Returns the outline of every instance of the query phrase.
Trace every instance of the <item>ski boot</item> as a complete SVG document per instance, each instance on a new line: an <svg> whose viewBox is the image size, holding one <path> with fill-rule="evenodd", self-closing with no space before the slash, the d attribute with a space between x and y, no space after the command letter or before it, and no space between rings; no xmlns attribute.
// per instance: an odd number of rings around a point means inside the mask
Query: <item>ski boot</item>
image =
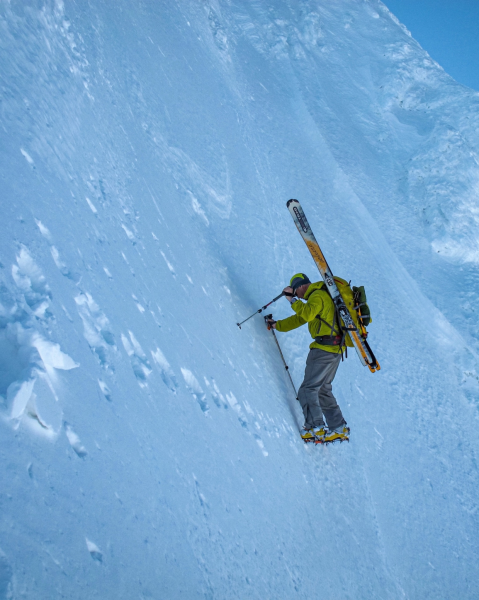
<svg viewBox="0 0 479 600"><path fill-rule="evenodd" d="M345 441L349 441L350 428L344 422L344 424L335 429L329 430L324 437L322 443L329 443L338 441L342 442Z"/></svg>
<svg viewBox="0 0 479 600"><path fill-rule="evenodd" d="M319 425L321 426L315 426L312 431L313 431L315 438L315 440L314 440L316 444L320 444L324 442L324 439L327 433L326 427L323 425Z"/></svg>
<svg viewBox="0 0 479 600"><path fill-rule="evenodd" d="M303 426L300 433L302 438L305 443L314 442L315 440L316 439L312 429L307 429Z"/></svg>

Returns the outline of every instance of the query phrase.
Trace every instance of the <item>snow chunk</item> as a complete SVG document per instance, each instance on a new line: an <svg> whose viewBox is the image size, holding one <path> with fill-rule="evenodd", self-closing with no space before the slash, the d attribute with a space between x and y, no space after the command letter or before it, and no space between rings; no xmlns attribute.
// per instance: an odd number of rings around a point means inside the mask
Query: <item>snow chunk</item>
<svg viewBox="0 0 479 600"><path fill-rule="evenodd" d="M86 197L86 200L90 208L95 215L96 215L98 211L94 205L88 197Z"/></svg>
<svg viewBox="0 0 479 600"><path fill-rule="evenodd" d="M193 392L201 394L204 393L198 381L191 371L181 367L181 371L184 378L186 384Z"/></svg>
<svg viewBox="0 0 479 600"><path fill-rule="evenodd" d="M209 221L205 213L196 197L189 191L188 192L191 198L192 206L194 212L200 216L207 226L209 226Z"/></svg>
<svg viewBox="0 0 479 600"><path fill-rule="evenodd" d="M121 337L124 348L130 358L130 362L134 373L140 387L146 387L147 385L146 379L151 374L152 370L144 352L139 343L132 332L128 331L130 340L122 333Z"/></svg>
<svg viewBox="0 0 479 600"><path fill-rule="evenodd" d="M176 275L175 270L173 266L168 260L163 252L164 251L160 251L168 267L168 268L173 275Z"/></svg>
<svg viewBox="0 0 479 600"><path fill-rule="evenodd" d="M177 387L177 383L176 378L172 369L169 363L164 355L161 350L157 346L156 351L151 351L152 356L154 360L160 368L161 375L162 379L165 384L171 391L175 392Z"/></svg>
<svg viewBox="0 0 479 600"><path fill-rule="evenodd" d="M51 234L47 227L43 225L41 221L36 219L35 220L35 221L41 233L46 239L50 241L51 239Z"/></svg>
<svg viewBox="0 0 479 600"><path fill-rule="evenodd" d="M51 246L51 254L56 266L64 276L69 276L70 274L69 270L66 264L61 260L59 252L55 246Z"/></svg>
<svg viewBox="0 0 479 600"><path fill-rule="evenodd" d="M193 396L197 401L202 411L206 414L209 410L209 407L206 401L206 395L203 391L198 381L192 372L184 368L180 368L184 379L187 386L191 391Z"/></svg>
<svg viewBox="0 0 479 600"><path fill-rule="evenodd" d="M50 375L52 368L63 370L70 370L79 367L79 363L77 363L67 354L61 351L60 345L44 339L40 334L37 333L32 336L32 344L38 351L47 371Z"/></svg>
<svg viewBox="0 0 479 600"><path fill-rule="evenodd" d="M93 559L101 563L103 559L103 555L102 553L96 544L87 538L85 538L86 544L88 551Z"/></svg>
<svg viewBox="0 0 479 600"><path fill-rule="evenodd" d="M50 304L51 294L50 289L46 282L45 278L26 247L22 246L19 253L16 258L17 260L17 265L12 265L12 276L18 288L23 292L26 302L34 314L39 318L45 318Z"/></svg>
<svg viewBox="0 0 479 600"><path fill-rule="evenodd" d="M125 232L127 236L130 241L135 242L135 236L132 231L127 228L123 223L121 226Z"/></svg>
<svg viewBox="0 0 479 600"><path fill-rule="evenodd" d="M31 397L36 379L34 378L29 380L21 382L15 382L9 386L7 393L7 402L12 404L11 415L12 420L16 420L21 418Z"/></svg>
<svg viewBox="0 0 479 600"><path fill-rule="evenodd" d="M83 322L84 330L84 336L93 352L97 355L100 361L103 366L108 366L108 348L116 349L114 336L110 329L110 324L108 319L104 314L88 292L82 293L75 297L76 302L79 314Z"/></svg>
<svg viewBox="0 0 479 600"><path fill-rule="evenodd" d="M21 147L20 151L21 153L30 165L34 165L34 161L30 155L23 149Z"/></svg>
<svg viewBox="0 0 479 600"><path fill-rule="evenodd" d="M73 430L69 424L65 422L64 427L65 425L65 432L68 440L73 449L77 455L81 458L87 457L87 452L84 446L83 446L79 437Z"/></svg>
<svg viewBox="0 0 479 600"><path fill-rule="evenodd" d="M102 393L106 399L106 400L111 401L111 393L110 389L106 383L102 380L98 378L98 383Z"/></svg>

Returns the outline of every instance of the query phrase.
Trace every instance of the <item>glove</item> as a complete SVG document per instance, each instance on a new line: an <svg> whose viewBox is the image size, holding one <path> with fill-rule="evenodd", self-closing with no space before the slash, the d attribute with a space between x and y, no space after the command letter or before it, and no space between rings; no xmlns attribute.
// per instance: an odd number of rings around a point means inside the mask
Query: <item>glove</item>
<svg viewBox="0 0 479 600"><path fill-rule="evenodd" d="M275 320L271 317L273 316L265 318L268 330L272 329L271 328L275 329L276 327L276 320Z"/></svg>
<svg viewBox="0 0 479 600"><path fill-rule="evenodd" d="M292 287L288 286L289 287L284 288L283 293L286 298L290 303L290 304L294 303L297 299L296 297L295 299L295 294L293 291Z"/></svg>

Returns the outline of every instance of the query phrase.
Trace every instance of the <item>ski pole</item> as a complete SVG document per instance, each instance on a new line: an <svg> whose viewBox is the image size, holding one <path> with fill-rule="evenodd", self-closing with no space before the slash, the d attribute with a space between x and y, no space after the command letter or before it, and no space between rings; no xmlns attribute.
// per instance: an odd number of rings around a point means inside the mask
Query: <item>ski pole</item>
<svg viewBox="0 0 479 600"><path fill-rule="evenodd" d="M254 313L249 317L240 323L237 323L237 325L241 330L241 325L243 324L257 314L261 313L261 312L273 303L277 301L280 298L286 294L283 291L282 293L273 299L272 301L265 305Z"/></svg>
<svg viewBox="0 0 479 600"><path fill-rule="evenodd" d="M287 371L290 381L294 391L296 400L298 400L298 395L293 381L290 373L288 365L287 365L279 343L274 331L274 328L267 323L267 319L272 319L272 314L264 316L266 326L268 330L271 330L280 354L282 360L286 371Z"/></svg>

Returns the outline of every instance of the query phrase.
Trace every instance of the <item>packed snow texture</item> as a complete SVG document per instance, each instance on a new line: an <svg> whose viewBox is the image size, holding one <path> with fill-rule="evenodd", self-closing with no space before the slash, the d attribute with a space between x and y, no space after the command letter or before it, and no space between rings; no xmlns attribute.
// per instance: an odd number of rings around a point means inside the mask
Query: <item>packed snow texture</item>
<svg viewBox="0 0 479 600"><path fill-rule="evenodd" d="M124 0L109 2L4 0L0 4L1 99L0 376L1 455L0 598L116 599L289 599L310 597L352 599L470 599L479 597L478 461L479 95L453 81L426 53L379 0L182 1ZM333 386L351 430L350 444L306 447L299 438L300 412L272 337L259 315L239 329L236 324L275 296L299 270L318 280L318 272L286 209L288 198L299 198L334 273L366 288L373 317L369 338L382 370L372 375L350 350ZM307 331L277 334L296 385L300 385L309 344ZM284 299L271 307L277 319L291 314Z"/></svg>

